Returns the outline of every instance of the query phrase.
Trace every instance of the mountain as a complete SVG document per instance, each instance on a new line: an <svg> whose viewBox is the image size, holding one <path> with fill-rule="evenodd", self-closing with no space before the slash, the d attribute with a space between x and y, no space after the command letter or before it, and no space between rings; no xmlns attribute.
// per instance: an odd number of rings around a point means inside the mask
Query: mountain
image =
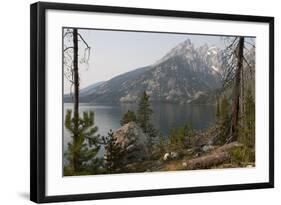
<svg viewBox="0 0 281 205"><path fill-rule="evenodd" d="M221 87L222 83L222 58L223 52L220 48L214 47L210 47L206 44L196 48L189 39L187 39L175 47L162 58L154 64L128 72L113 78L99 85L95 86L91 89L89 88L83 95L81 90L80 102L98 102L102 103L119 102L136 102L141 92L146 91L150 96L150 100L156 102L187 103L204 103L210 99L210 93L213 93L216 89Z"/></svg>
<svg viewBox="0 0 281 205"><path fill-rule="evenodd" d="M98 86L103 84L106 81L100 81L102 82L98 82L90 85L82 89L81 89L79 93L80 97L83 96L87 96L92 94ZM69 93L68 93L64 95L64 101L69 102L73 101L72 100L72 95Z"/></svg>
<svg viewBox="0 0 281 205"><path fill-rule="evenodd" d="M89 95L93 93L98 86L102 85L105 81L100 81L102 82L98 82L84 88L80 90L80 95Z"/></svg>

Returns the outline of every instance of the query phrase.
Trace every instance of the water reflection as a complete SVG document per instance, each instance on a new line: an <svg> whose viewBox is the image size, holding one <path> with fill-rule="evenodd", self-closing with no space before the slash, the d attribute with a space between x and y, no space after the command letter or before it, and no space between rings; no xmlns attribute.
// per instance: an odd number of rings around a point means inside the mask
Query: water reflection
<svg viewBox="0 0 281 205"><path fill-rule="evenodd" d="M155 126L163 135L167 136L171 128L177 127L181 126L190 121L195 129L199 130L207 128L215 119L215 105L193 105L187 104L183 105L177 104L158 103L156 104L152 104L152 108L154 112L152 117L152 121ZM99 127L98 133L103 136L107 134L110 129L115 130L120 127L120 120L125 112L129 110L137 110L137 104L117 104L111 105L83 104L81 103L79 108L80 112L91 111L95 112L95 125ZM64 147L66 148L67 144L70 140L70 134L64 127ZM73 103L64 103L64 112L65 114L67 109L73 109Z"/></svg>

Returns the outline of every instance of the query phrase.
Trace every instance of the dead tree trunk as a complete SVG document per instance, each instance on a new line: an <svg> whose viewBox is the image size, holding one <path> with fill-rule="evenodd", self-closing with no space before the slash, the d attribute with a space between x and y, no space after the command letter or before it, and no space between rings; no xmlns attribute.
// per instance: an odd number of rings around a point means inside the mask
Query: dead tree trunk
<svg viewBox="0 0 281 205"><path fill-rule="evenodd" d="M228 153L232 152L230 151L236 148L240 148L244 145L237 142L233 142L228 144L227 144L220 147L216 149L209 154L204 156L192 159L185 161L183 166L185 170L186 169L190 170L199 169L208 169L222 164L230 160L231 158L230 154Z"/></svg>
<svg viewBox="0 0 281 205"><path fill-rule="evenodd" d="M74 79L74 114L76 118L78 114L79 116L79 81L78 64L78 36L77 29L73 29L73 37L74 55L73 63Z"/></svg>
<svg viewBox="0 0 281 205"><path fill-rule="evenodd" d="M244 85L245 81L244 66L242 66L241 73L241 89L240 93L241 91L240 104L240 111L241 121L241 125L244 126L244 111L245 113L244 109L245 111L244 104Z"/></svg>
<svg viewBox="0 0 281 205"><path fill-rule="evenodd" d="M244 41L244 37L240 37L239 40L238 46L237 61L237 69L235 75L235 81L233 91L232 110L231 132L231 135L229 141L228 139L229 142L236 141L237 139L238 118L239 116L239 106L240 90L241 76L241 72L243 65L243 57Z"/></svg>
<svg viewBox="0 0 281 205"><path fill-rule="evenodd" d="M79 115L79 84L78 57L78 34L77 29L74 28L73 31L73 63L74 81L74 144L77 144L78 138L78 129L79 123L78 125ZM73 157L73 166L75 172L78 171L79 163L78 157L79 159L79 153L74 152Z"/></svg>

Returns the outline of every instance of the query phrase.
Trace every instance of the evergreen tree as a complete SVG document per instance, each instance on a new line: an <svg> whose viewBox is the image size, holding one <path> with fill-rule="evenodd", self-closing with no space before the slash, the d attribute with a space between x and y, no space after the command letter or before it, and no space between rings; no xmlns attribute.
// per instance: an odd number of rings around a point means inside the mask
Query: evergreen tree
<svg viewBox="0 0 281 205"><path fill-rule="evenodd" d="M143 132L147 135L148 139L148 149L151 153L152 152L153 142L154 144L154 139L157 135L157 132L151 122L151 115L153 114L153 110L150 107L149 99L149 95L144 91L141 97L138 105L137 116L137 121L138 125L142 128Z"/></svg>
<svg viewBox="0 0 281 205"><path fill-rule="evenodd" d="M136 116L134 112L135 111L132 111L128 110L123 116L123 117L120 122L121 126L130 122L136 122Z"/></svg>
<svg viewBox="0 0 281 205"><path fill-rule="evenodd" d="M192 139L195 135L191 122L189 122L184 125L184 126L176 128L172 128L170 131L169 136L169 146L171 150L177 151L181 149L184 149L191 146L192 142Z"/></svg>
<svg viewBox="0 0 281 205"><path fill-rule="evenodd" d="M185 138L187 138L187 141L185 145L188 147L191 146L192 142L192 140L195 135L193 128L192 122L190 121L184 126Z"/></svg>
<svg viewBox="0 0 281 205"><path fill-rule="evenodd" d="M67 111L65 118L65 126L67 130L71 133L72 142L69 143L67 151L65 152L65 156L68 161L64 168L64 175L73 175L90 174L98 169L100 160L95 157L100 147L98 140L98 136L94 136L98 128L94 126L94 113L83 113L82 119L79 115L79 83L80 79L79 74L79 62L87 63L89 59L85 56L89 57L90 51L90 47L87 43L79 33L77 28L64 30L63 41L63 48L64 75L71 84L71 88L74 87L73 108L73 117L71 111ZM79 41L80 39L83 45L87 47L84 50L84 59L79 59Z"/></svg>
<svg viewBox="0 0 281 205"><path fill-rule="evenodd" d="M116 143L116 139L114 138L114 134L111 129L106 137L103 137L103 142L105 146L105 162L104 162L107 173L117 173L122 171L122 159L124 155L124 153L122 150L122 149L119 144Z"/></svg>
<svg viewBox="0 0 281 205"><path fill-rule="evenodd" d="M219 120L220 128L219 139L218 139L220 144L222 144L226 143L226 141L230 133L231 120L230 109L230 104L226 96L223 96L222 101L221 99L220 112L220 116Z"/></svg>
<svg viewBox="0 0 281 205"><path fill-rule="evenodd" d="M67 158L68 162L64 169L65 175L74 175L93 174L97 172L101 164L100 159L96 158L96 156L100 148L100 140L99 135L95 135L98 129L94 124L94 112L84 112L82 117L77 118L73 116L71 110L68 110L66 114L65 121L65 126L67 130L71 133L72 142L68 143L68 148L65 154Z"/></svg>
<svg viewBox="0 0 281 205"><path fill-rule="evenodd" d="M150 121L150 116L152 115L153 111L150 107L149 100L149 95L144 91L140 99L138 107L137 115L137 119L138 123L144 132L145 134L146 132L147 134Z"/></svg>
<svg viewBox="0 0 281 205"><path fill-rule="evenodd" d="M165 150L166 144L164 137L162 133L159 134L158 147L159 153L161 154L165 153L165 152L166 148Z"/></svg>
<svg viewBox="0 0 281 205"><path fill-rule="evenodd" d="M246 119L245 120L247 127L251 129L254 128L255 124L255 106L254 97L253 97L251 89L248 89L246 94L245 105L245 115Z"/></svg>
<svg viewBox="0 0 281 205"><path fill-rule="evenodd" d="M180 150L184 148L185 138L185 131L184 127L181 127L177 128L173 128L170 130L169 139L169 146L171 150L176 151Z"/></svg>
<svg viewBox="0 0 281 205"><path fill-rule="evenodd" d="M245 100L245 107L244 120L245 122L244 127L241 128L239 139L241 142L249 147L254 147L255 141L255 103L254 98L252 94L252 90L249 88L246 93Z"/></svg>

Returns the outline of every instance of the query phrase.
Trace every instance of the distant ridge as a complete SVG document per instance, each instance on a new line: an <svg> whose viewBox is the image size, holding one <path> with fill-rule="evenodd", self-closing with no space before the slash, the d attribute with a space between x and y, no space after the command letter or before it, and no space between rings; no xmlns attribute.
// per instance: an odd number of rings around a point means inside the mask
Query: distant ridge
<svg viewBox="0 0 281 205"><path fill-rule="evenodd" d="M105 82L100 82L100 84L94 84L86 88L81 90L80 97L80 102L113 103L133 103L137 101L141 92L146 91L150 96L150 100L156 102L183 103L209 103L213 101L215 91L222 86L222 81L223 49L213 46L204 45L196 48L192 43L190 39L187 39L170 50L167 54L152 65L140 68L134 70L117 76ZM71 100L68 95L64 99L66 103Z"/></svg>

